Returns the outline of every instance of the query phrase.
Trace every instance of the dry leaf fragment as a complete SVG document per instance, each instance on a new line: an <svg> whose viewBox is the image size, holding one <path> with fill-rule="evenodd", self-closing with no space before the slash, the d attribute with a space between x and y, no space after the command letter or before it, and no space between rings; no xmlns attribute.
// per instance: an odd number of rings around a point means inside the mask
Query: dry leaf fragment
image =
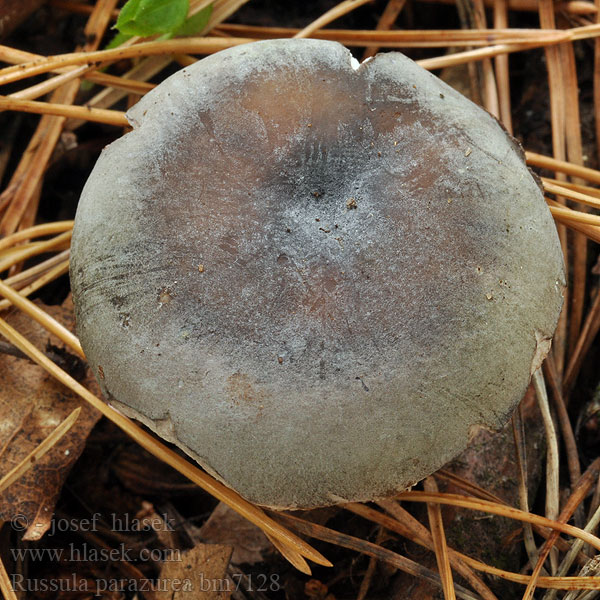
<svg viewBox="0 0 600 600"><path fill-rule="evenodd" d="M14 528L24 532L23 540L37 540L47 531L50 525L55 504L64 481L82 451L89 433L101 415L35 365L26 360L2 354L0 358L0 474L6 473L17 464L42 441L78 406L82 407L81 414L72 429L36 464L0 495L0 519L12 523ZM23 313L15 311L7 316L7 320L39 347L45 348L48 342L58 347L62 347L61 343ZM42 306L47 312L63 323L69 323L73 321L72 306L66 301L62 307Z"/></svg>
<svg viewBox="0 0 600 600"><path fill-rule="evenodd" d="M267 538L262 531L223 503L219 503L209 518L200 529L199 534L203 540L214 543L226 544L233 547L231 562L236 565L245 564L253 565L264 560L263 553L272 547Z"/></svg>
<svg viewBox="0 0 600 600"><path fill-rule="evenodd" d="M155 600L188 600L192 598L196 600L227 600L235 588L235 584L232 580L227 578L227 569L233 549L229 546L210 544L198 544L191 550L180 554L177 561L166 561L162 566L158 580L155 596Z"/></svg>

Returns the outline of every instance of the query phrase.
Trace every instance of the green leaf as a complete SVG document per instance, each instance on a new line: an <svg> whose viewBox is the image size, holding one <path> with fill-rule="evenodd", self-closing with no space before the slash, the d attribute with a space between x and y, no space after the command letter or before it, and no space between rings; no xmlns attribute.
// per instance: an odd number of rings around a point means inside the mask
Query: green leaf
<svg viewBox="0 0 600 600"><path fill-rule="evenodd" d="M175 36L185 37L186 36L193 36L199 34L207 25L213 9L212 3L194 15L185 20L182 26L177 29L174 33Z"/></svg>
<svg viewBox="0 0 600 600"><path fill-rule="evenodd" d="M143 37L147 37L155 34L170 33L178 29L184 24L189 7L189 0L129 0L123 7L120 12L116 27L120 32L131 36L135 35Z"/></svg>

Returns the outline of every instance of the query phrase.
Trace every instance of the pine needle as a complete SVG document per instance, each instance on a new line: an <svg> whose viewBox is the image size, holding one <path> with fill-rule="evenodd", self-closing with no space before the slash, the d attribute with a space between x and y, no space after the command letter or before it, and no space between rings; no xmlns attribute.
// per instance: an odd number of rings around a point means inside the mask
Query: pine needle
<svg viewBox="0 0 600 600"><path fill-rule="evenodd" d="M65 419L35 448L17 465L14 467L0 479L0 493L17 480L45 455L49 451L58 443L71 428L77 420L81 411L81 406L71 412L69 416Z"/></svg>
<svg viewBox="0 0 600 600"><path fill-rule="evenodd" d="M72 391L77 394L108 418L147 451L178 471L216 498L226 504L265 532L291 548L295 552L323 566L333 566L329 561L305 542L266 516L261 509L244 500L236 493L190 463L146 432L129 419L106 404L56 365L4 320L0 318L0 334Z"/></svg>

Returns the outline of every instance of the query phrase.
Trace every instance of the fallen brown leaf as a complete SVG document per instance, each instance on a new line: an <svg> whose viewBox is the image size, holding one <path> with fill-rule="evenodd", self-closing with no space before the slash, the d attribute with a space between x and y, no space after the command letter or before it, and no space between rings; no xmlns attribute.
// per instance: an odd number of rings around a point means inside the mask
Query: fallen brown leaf
<svg viewBox="0 0 600 600"><path fill-rule="evenodd" d="M223 503L219 503L209 518L200 529L199 534L203 540L214 543L225 544L233 547L231 562L236 565L245 564L256 564L264 559L263 553L272 547L269 541L259 528L249 522Z"/></svg>
<svg viewBox="0 0 600 600"><path fill-rule="evenodd" d="M227 578L227 569L233 549L229 546L211 544L197 544L194 548L179 555L178 560L164 562L156 585L155 600L188 600L192 598L196 600L227 600L235 588L235 584L232 580Z"/></svg>
<svg viewBox="0 0 600 600"><path fill-rule="evenodd" d="M21 477L0 494L0 520L11 523L14 529L24 532L23 540L38 540L50 527L55 503L69 471L83 450L87 436L99 418L100 413L81 400L36 365L24 359L2 354L0 358L0 477L17 465L65 419L78 406L82 407L80 416L69 432L42 458ZM6 316L7 321L25 335L40 348L45 349L48 343L62 349L62 344L26 315L16 310ZM71 326L73 319L72 305L68 300L62 307L39 305L56 319ZM85 385L96 385L92 380L86 380Z"/></svg>

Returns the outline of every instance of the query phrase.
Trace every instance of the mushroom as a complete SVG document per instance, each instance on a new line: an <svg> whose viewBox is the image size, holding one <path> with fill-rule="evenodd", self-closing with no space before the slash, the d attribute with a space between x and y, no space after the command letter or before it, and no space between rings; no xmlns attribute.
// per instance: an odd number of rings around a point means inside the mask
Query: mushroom
<svg viewBox="0 0 600 600"><path fill-rule="evenodd" d="M480 427L500 429L524 393L531 376L548 351L561 307L564 283L563 262L555 227L538 185L524 163L522 150L493 117L399 53L384 53L359 66L345 47L333 42L299 39L256 42L219 52L169 77L127 113L134 130L105 148L82 193L73 236L71 277L80 339L108 400L196 459L206 470L253 502L278 509L308 507L379 498L411 486L457 455Z"/></svg>

